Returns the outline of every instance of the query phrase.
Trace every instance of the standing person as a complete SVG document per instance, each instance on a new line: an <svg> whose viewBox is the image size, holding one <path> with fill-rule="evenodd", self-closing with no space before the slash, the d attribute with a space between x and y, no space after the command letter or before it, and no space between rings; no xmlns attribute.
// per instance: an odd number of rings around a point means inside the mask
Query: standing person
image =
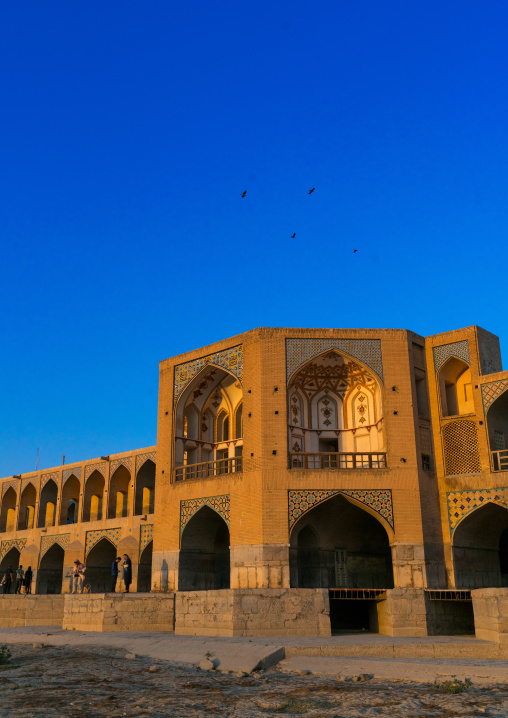
<svg viewBox="0 0 508 718"><path fill-rule="evenodd" d="M21 593L21 588L24 582L24 571L22 565L19 565L19 566L16 571L16 582L15 591L16 595Z"/></svg>
<svg viewBox="0 0 508 718"><path fill-rule="evenodd" d="M132 582L132 565L130 557L126 553L123 556L124 563L123 561L123 579L125 586L125 593L128 593L130 585Z"/></svg>
<svg viewBox="0 0 508 718"><path fill-rule="evenodd" d="M111 583L110 592L116 592L116 585L118 577L119 571L119 564L122 560L121 557L117 557L112 563L111 572Z"/></svg>
<svg viewBox="0 0 508 718"><path fill-rule="evenodd" d="M9 565L5 572L5 584L4 591L5 595L10 593L11 584L12 580L13 570L11 565Z"/></svg>
<svg viewBox="0 0 508 718"><path fill-rule="evenodd" d="M72 572L72 593L74 594L79 593L80 595L83 591L83 585L85 574L86 568L77 558L74 562L74 566Z"/></svg>
<svg viewBox="0 0 508 718"><path fill-rule="evenodd" d="M33 573L31 567L32 566L28 566L25 572L24 577L24 584L26 588L26 594L31 594L31 585Z"/></svg>

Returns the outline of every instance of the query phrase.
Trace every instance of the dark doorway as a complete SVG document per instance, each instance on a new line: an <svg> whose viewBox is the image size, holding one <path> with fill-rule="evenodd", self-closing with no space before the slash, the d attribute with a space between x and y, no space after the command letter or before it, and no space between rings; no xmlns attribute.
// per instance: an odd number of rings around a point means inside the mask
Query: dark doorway
<svg viewBox="0 0 508 718"><path fill-rule="evenodd" d="M138 569L137 592L150 592L151 590L152 557L153 549L153 543L151 540L141 553Z"/></svg>
<svg viewBox="0 0 508 718"><path fill-rule="evenodd" d="M19 550L13 547L9 550L0 563L0 581L4 577L5 571L9 566L13 569L11 589L10 588L10 593L14 593L15 589L16 580L15 576L15 572L19 566L20 554Z"/></svg>
<svg viewBox="0 0 508 718"><path fill-rule="evenodd" d="M387 533L380 522L369 513L350 502L341 495L337 495L317 506L303 516L296 524L291 534L290 555L291 586L302 588L358 588L385 589L394 588L391 552Z"/></svg>
<svg viewBox="0 0 508 718"><path fill-rule="evenodd" d="M86 560L85 585L90 584L92 593L106 593L110 591L111 579L111 570L112 564L117 556L117 550L115 546L104 537L92 548L88 555Z"/></svg>
<svg viewBox="0 0 508 718"><path fill-rule="evenodd" d="M223 518L211 508L204 506L191 518L182 535L179 566L179 591L225 589L230 587L230 566L229 529Z"/></svg>
<svg viewBox="0 0 508 718"><path fill-rule="evenodd" d="M453 537L453 558L455 578L455 584L457 588L465 588L500 587L508 585L508 509L490 502L473 511L463 519L455 530Z"/></svg>
<svg viewBox="0 0 508 718"><path fill-rule="evenodd" d="M40 563L37 578L38 587L37 592L41 594L60 594L62 589L63 572L64 564L64 550L59 544L54 544L44 555Z"/></svg>

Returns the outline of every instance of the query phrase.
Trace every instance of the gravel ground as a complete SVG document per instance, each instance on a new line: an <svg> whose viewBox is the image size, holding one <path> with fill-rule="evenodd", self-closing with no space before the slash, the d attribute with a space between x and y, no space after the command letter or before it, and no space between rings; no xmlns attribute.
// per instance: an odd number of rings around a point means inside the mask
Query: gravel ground
<svg viewBox="0 0 508 718"><path fill-rule="evenodd" d="M475 687L456 695L439 692L430 684L368 680L364 682L339 681L332 677L287 674L276 668L246 676L194 669L166 661L140 658L127 658L125 652L102 649L93 652L61 647L38 647L14 645L10 647L12 658L8 666L0 668L0 716L32 718L63 717L97 718L123 716L193 718L218 715L239 718L257 718L280 715L302 715L329 718L384 716L407 718L429 716L508 716L508 686Z"/></svg>

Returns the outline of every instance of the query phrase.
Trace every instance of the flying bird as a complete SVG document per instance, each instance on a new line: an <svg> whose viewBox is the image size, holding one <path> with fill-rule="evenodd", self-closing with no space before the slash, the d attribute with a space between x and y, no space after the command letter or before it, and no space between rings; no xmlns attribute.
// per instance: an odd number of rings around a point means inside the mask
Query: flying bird
<svg viewBox="0 0 508 718"><path fill-rule="evenodd" d="M355 253L359 250L355 249L354 248L353 253Z"/></svg>
<svg viewBox="0 0 508 718"><path fill-rule="evenodd" d="M293 233L291 236L291 238L295 238L296 237L296 233Z"/></svg>
<svg viewBox="0 0 508 718"><path fill-rule="evenodd" d="M315 189L315 187L311 188L313 189L310 189L308 193L309 195L313 193Z"/></svg>
<svg viewBox="0 0 508 718"><path fill-rule="evenodd" d="M248 191L244 191L241 195L242 199L243 198L246 196L247 192Z"/></svg>

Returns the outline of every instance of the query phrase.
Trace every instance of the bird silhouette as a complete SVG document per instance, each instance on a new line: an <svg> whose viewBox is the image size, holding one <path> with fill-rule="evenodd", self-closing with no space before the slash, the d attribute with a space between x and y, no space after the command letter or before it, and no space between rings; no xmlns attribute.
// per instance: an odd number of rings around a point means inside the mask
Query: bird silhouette
<svg viewBox="0 0 508 718"><path fill-rule="evenodd" d="M296 234L297 233L293 233L291 236L291 238L295 238Z"/></svg>
<svg viewBox="0 0 508 718"><path fill-rule="evenodd" d="M354 248L353 253L355 253L359 250L355 249Z"/></svg>
<svg viewBox="0 0 508 718"><path fill-rule="evenodd" d="M313 189L310 189L308 193L309 195L313 193L315 189L315 187L311 188Z"/></svg>
<svg viewBox="0 0 508 718"><path fill-rule="evenodd" d="M241 195L242 199L243 198L246 196L247 192L248 191L244 191Z"/></svg>

